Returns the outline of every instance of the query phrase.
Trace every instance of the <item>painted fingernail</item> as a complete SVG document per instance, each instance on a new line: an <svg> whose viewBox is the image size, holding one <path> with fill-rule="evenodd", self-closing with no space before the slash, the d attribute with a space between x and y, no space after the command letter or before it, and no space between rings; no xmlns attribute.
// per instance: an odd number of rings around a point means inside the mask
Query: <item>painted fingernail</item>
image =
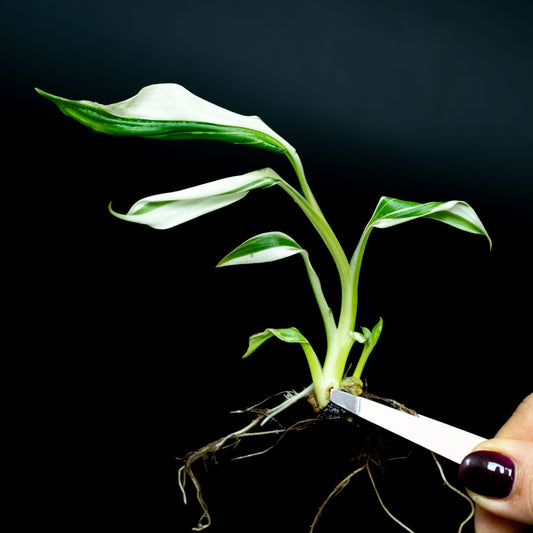
<svg viewBox="0 0 533 533"><path fill-rule="evenodd" d="M510 494L514 483L515 475L515 466L513 461L506 456L498 452L482 450L471 453L464 458L459 469L459 477L461 481L469 490L480 495L495 498L504 498Z"/></svg>

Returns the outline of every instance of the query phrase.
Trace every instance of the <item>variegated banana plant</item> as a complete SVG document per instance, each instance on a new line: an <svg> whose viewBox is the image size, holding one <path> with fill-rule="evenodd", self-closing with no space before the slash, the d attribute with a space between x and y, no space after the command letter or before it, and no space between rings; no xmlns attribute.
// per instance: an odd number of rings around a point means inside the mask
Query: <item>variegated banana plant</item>
<svg viewBox="0 0 533 533"><path fill-rule="evenodd" d="M417 203L385 197L381 198L352 255L348 257L323 214L308 184L300 158L294 148L256 116L244 116L225 109L196 96L181 86L174 84L158 84L143 88L138 94L124 101L108 105L83 100L76 101L52 95L37 89L40 94L55 103L62 112L96 131L113 135L146 137L156 139L208 139L254 146L286 155L293 166L300 186L300 191L269 168L215 181L175 192L155 195L139 200L123 215L109 208L112 214L121 219L147 225L159 229L167 229L231 204L245 197L251 190L280 186L305 214L326 245L338 270L341 290L340 314L335 317L324 296L319 278L310 261L309 253L287 234L275 231L261 234L248 239L220 261L217 266L226 266L270 262L296 255L302 258L324 323L327 346L325 357L319 358L306 338L297 328L269 328L250 337L246 358L268 339L275 337L285 342L300 344L305 354L311 374L317 407L322 408L327 405L331 388L347 388L356 394L362 391L361 375L369 356L380 337L383 323L381 318L371 330L364 327L356 332L359 275L366 245L373 228L386 228L420 218L434 219L467 232L486 236L491 246L490 237L474 210L464 201ZM347 359L355 343L362 346L353 375L345 375Z"/></svg>

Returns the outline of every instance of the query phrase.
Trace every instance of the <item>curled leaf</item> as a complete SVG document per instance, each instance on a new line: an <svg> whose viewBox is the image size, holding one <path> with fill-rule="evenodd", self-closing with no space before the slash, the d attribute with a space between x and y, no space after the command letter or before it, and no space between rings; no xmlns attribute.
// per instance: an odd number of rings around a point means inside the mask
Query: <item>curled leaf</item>
<svg viewBox="0 0 533 533"><path fill-rule="evenodd" d="M279 183L281 179L273 170L268 168L237 176L233 176L179 191L150 196L137 201L126 214L120 214L109 208L112 214L121 219L132 222L148 225L157 229L168 229L203 215L231 204L245 197L250 190L270 187Z"/></svg>
<svg viewBox="0 0 533 533"><path fill-rule="evenodd" d="M249 340L249 348L242 358L246 358L250 355L267 340L273 337L276 337L284 342L300 344L305 354L307 361L316 390L320 390L323 376L322 371L322 367L320 362L309 342L300 332L297 328L292 327L290 328L269 328L262 332L251 336ZM322 398L323 401L328 402Z"/></svg>
<svg viewBox="0 0 533 533"><path fill-rule="evenodd" d="M465 202L458 201L419 203L400 200L382 196L367 227L386 228L420 218L428 218L437 220L467 232L486 236L491 247L492 242L486 230L474 209Z"/></svg>
<svg viewBox="0 0 533 533"><path fill-rule="evenodd" d="M363 344L369 339L370 335L370 330L369 332L367 328L362 328L363 330L363 334L362 334L358 332L351 331L353 332L349 332L350 337L355 341L359 343Z"/></svg>
<svg viewBox="0 0 533 533"><path fill-rule="evenodd" d="M290 343L309 344L306 338L301 334L297 328L292 327L290 328L280 328L282 329L269 328L262 332L252 335L249 340L249 346L247 351L243 356L243 358L247 358L251 354L268 339L275 337L285 342Z"/></svg>
<svg viewBox="0 0 533 533"><path fill-rule="evenodd" d="M38 93L55 103L63 113L96 131L113 135L145 137L163 139L208 139L255 146L272 151L295 153L294 148L268 126L258 116L247 116L235 113L198 97L180 85L168 83L146 86L136 95L124 101L106 105L86 100L72 100L50 94L38 89Z"/></svg>
<svg viewBox="0 0 533 533"><path fill-rule="evenodd" d="M368 359L379 339L381 335L383 327L383 321L380 316L378 323L373 327L372 331L365 327L362 328L363 333L366 340L364 342L364 347L353 375L353 379L360 380L364 368Z"/></svg>

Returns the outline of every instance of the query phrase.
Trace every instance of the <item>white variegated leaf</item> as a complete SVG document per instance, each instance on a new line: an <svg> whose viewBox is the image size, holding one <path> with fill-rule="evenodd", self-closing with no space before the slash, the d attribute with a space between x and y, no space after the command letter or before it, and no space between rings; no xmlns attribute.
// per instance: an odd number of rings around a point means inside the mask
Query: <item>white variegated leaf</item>
<svg viewBox="0 0 533 533"><path fill-rule="evenodd" d="M473 208L463 201L431 202L423 204L382 196L367 227L386 228L420 218L428 218L437 220L467 232L483 235L492 243L487 231Z"/></svg>
<svg viewBox="0 0 533 533"><path fill-rule="evenodd" d="M261 263L276 261L300 253L306 252L290 237L282 232L268 232L256 236L249 239L240 245L226 256L218 263L217 267Z"/></svg>
<svg viewBox="0 0 533 533"><path fill-rule="evenodd" d="M270 187L279 183L281 179L273 170L267 168L243 175L226 178L179 191L155 195L141 199L132 206L126 214L120 214L110 209L115 216L123 220L148 225L157 229L168 229L198 217L231 204L245 197L250 190Z"/></svg>
<svg viewBox="0 0 533 533"><path fill-rule="evenodd" d="M147 85L136 95L123 101L110 104L103 104L87 100L72 100L50 94L38 89L39 94L54 102L63 113L96 131L114 135L172 139L209 139L256 146L268 150L295 154L294 148L261 120L258 116L247 116L230 111L195 95L180 85L171 83Z"/></svg>

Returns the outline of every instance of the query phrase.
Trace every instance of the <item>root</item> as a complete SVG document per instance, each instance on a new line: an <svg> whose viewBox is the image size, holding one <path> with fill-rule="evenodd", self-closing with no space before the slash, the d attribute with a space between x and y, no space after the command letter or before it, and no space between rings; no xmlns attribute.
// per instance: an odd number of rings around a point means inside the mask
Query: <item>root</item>
<svg viewBox="0 0 533 533"><path fill-rule="evenodd" d="M442 479L445 485L451 490L466 500L467 500L470 506L470 513L460 525L457 533L461 533L465 525L473 518L475 511L475 507L473 502L470 497L456 488L450 484L446 478L443 470L437 458L433 452L430 452L436 464Z"/></svg>
<svg viewBox="0 0 533 533"><path fill-rule="evenodd" d="M315 516L312 524L309 533L313 533L316 525L321 516L324 509L329 502L344 490L354 476L366 469L377 498L384 512L395 522L405 530L411 533L414 533L414 531L392 514L384 503L378 490L370 468L371 457L367 454L366 462L347 476L340 482L335 487L320 506ZM466 500L467 500L470 506L470 513L459 526L457 533L462 533L464 526L474 517L475 507L471 499L465 494L449 483L437 458L433 452L430 452L436 464L445 486ZM400 459L405 459L406 457L389 458L387 461L392 461Z"/></svg>
<svg viewBox="0 0 533 533"><path fill-rule="evenodd" d="M411 529L392 514L388 509L383 502L371 473L370 467L367 464L367 470L368 474L376 495L381 506L388 516L394 521L407 531L411 533L415 532Z"/></svg>
<svg viewBox="0 0 533 533"><path fill-rule="evenodd" d="M253 413L257 416L244 427L210 443L177 459L183 463L178 472L178 480L184 503L187 504L186 484L189 478L194 487L197 502L202 510L202 514L196 527L192 527L192 531L201 531L209 527L212 522L208 507L203 497L200 483L193 470L193 466L200 459L205 460L225 449L237 446L241 440L250 437L257 437L279 435L274 443L259 451L235 457L231 460L245 459L265 454L274 448L287 433L304 429L317 422L316 418L301 420L288 427L280 426L276 429L253 431L257 427L261 427L301 399L307 398L313 393L313 386L311 385L299 393L291 392L279 393L285 395L285 400L277 406L270 409L259 407L279 394L273 396L243 411L234 411L238 413ZM365 452L358 458L365 462L348 475L337 484L320 506L310 527L309 533L314 533L315 528L326 506L347 487L353 477L362 471L366 470L377 498L384 512L396 523L406 531L413 533L415 532L391 513L384 503L378 490L370 466L370 460L379 466L371 457L369 453ZM431 452L444 484L451 490L467 500L470 506L470 513L460 525L457 533L462 533L464 527L474 516L474 504L468 496L451 485L446 478L443 470L435 455ZM395 409L408 410L404 406L393 400ZM385 460L390 461L403 458L399 457Z"/></svg>
<svg viewBox="0 0 533 533"><path fill-rule="evenodd" d="M309 533L313 533L316 525L326 505L344 489L355 475L365 470L366 470L368 474L378 500L381 506L388 516L407 531L414 533L410 528L403 523L390 512L385 505L378 491L370 469L370 455L367 455L366 462L347 476L339 483L336 486L330 493L326 499L321 505L312 523ZM392 461L399 458L391 459Z"/></svg>
<svg viewBox="0 0 533 533"><path fill-rule="evenodd" d="M178 471L178 480L184 503L187 504L186 483L189 478L193 484L195 489L197 501L201 508L202 513L197 526L193 527L193 531L201 531L211 526L211 517L206 503L203 497L201 486L193 470L193 465L200 459L205 459L213 456L218 452L224 449L235 446L245 437L255 437L278 434L280 436L274 444L262 451L238 457L235 459L241 459L259 455L266 453L270 450L290 431L302 429L313 423L316 419L302 420L289 427L265 431L251 432L255 427L264 424L301 399L309 396L313 389L312 385L298 393L285 393L285 401L271 409L257 409L264 401L244 411L245 412L254 412L258 415L246 426L187 454L182 458L176 458L184 463Z"/></svg>
<svg viewBox="0 0 533 533"><path fill-rule="evenodd" d="M235 441L231 444L237 443L241 435L248 433L263 420L264 415L260 414L249 424L243 428L224 437L210 443L194 451L189 453L183 458L177 458L184 461L184 465L178 470L178 480L184 503L187 504L187 497L185 489L187 478L191 480L195 488L197 501L201 508L203 513L198 522L198 526L191 529L195 531L201 531L211 525L211 519L207 505L202 495L201 486L197 478L192 469L193 464L199 459L203 459L229 446L228 441Z"/></svg>
<svg viewBox="0 0 533 533"><path fill-rule="evenodd" d="M313 533L315 527L324 509L331 499L337 496L349 483L352 477L364 470L368 468L368 459L365 464L357 469L347 476L339 483L336 486L330 493L326 499L321 505L317 513L314 518L313 522L310 528L310 532L308 533Z"/></svg>
<svg viewBox="0 0 533 533"><path fill-rule="evenodd" d="M317 422L315 418L310 419L303 419L286 428L249 433L241 435L240 438L249 437L254 437L280 434L279 438L271 445L260 451L233 458L232 461L254 457L256 457L267 453L277 446L286 434L292 431L304 429Z"/></svg>

